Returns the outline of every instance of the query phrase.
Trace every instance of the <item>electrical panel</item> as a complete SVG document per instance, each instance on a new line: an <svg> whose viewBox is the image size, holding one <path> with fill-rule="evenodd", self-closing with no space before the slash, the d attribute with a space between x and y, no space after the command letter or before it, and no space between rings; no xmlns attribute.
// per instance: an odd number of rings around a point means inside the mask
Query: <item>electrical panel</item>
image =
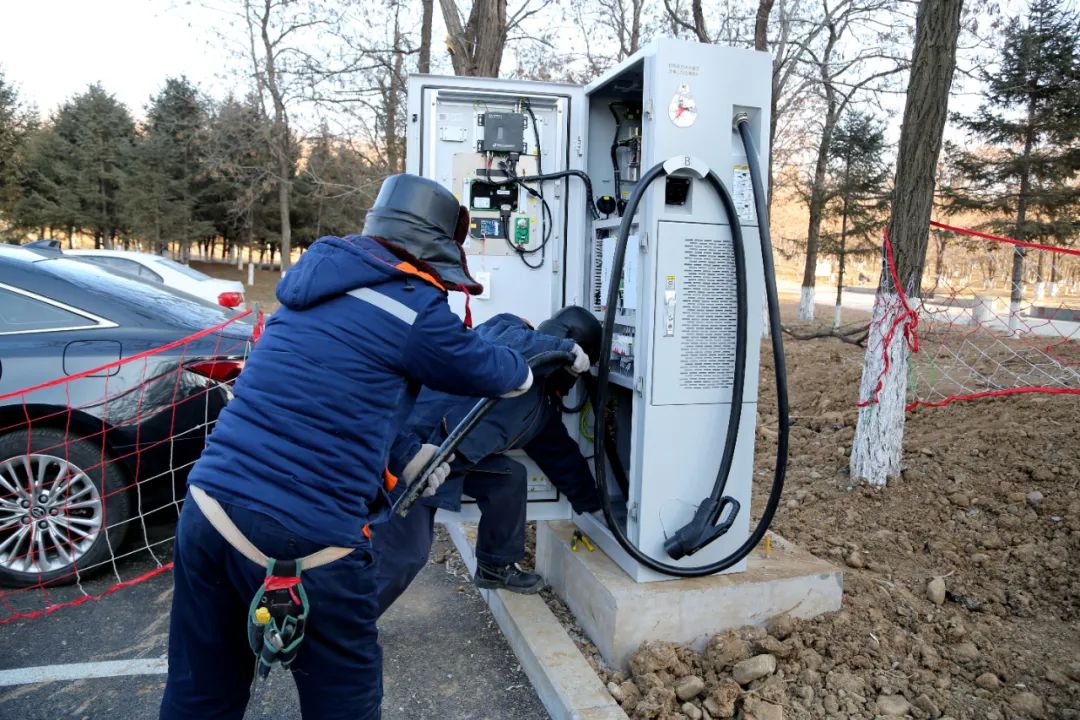
<svg viewBox="0 0 1080 720"><path fill-rule="evenodd" d="M587 205L579 179L541 182L520 179L572 169L584 170L584 137L583 88L574 85L464 77L413 76L409 77L406 171L435 179L449 189L470 212L470 228L464 248L471 273L479 281L487 280L484 295L470 297L469 309L476 324L505 311L537 324L566 304L580 302L580 269L567 258L580 256ZM464 318L465 296L450 292L450 306Z"/></svg>
<svg viewBox="0 0 1080 720"><path fill-rule="evenodd" d="M581 256L586 202L578 179L544 183L517 180L545 173L584 168L583 141L583 88L570 85L480 78L416 76L409 77L406 171L436 180L450 190L470 211L470 226L464 249L472 276L484 286L484 293L469 298L469 310L476 324L500 313L513 313L537 325L566 304L580 303L580 265L566 258ZM569 506L540 471L523 453L515 450L512 457L526 465L529 473L529 517L533 519L568 518ZM460 292L449 293L450 306L464 318L466 297ZM466 503L464 517L476 517L476 508Z"/></svg>

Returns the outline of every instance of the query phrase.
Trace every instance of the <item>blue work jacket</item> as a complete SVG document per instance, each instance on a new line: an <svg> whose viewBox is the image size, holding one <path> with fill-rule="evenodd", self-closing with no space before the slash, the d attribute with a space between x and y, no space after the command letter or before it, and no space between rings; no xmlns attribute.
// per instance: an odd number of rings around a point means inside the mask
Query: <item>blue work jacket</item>
<svg viewBox="0 0 1080 720"><path fill-rule="evenodd" d="M555 368L549 366L546 371L536 372L532 389L520 396L501 400L459 446L455 453L464 465L478 465L484 458L514 449L523 449L547 476L567 485L587 489L590 500L593 481L587 463L563 424L559 401L547 385ZM391 467L400 471L424 442L438 445L481 398L455 395L425 387L419 396L406 424L407 430L395 442L391 458ZM500 314L477 326L475 332L487 341L513 349L527 359L548 351L570 351L574 344L572 340L545 335L534 330L523 320L511 314ZM460 510L463 480L461 474L452 474L435 495L421 501L425 504L453 511Z"/></svg>
<svg viewBox="0 0 1080 720"><path fill-rule="evenodd" d="M200 460L192 470L188 481L219 500L268 514L302 537L324 545L353 546L361 543L367 524L381 521L387 515L385 477L390 447L406 417L410 385L495 397L522 385L529 371L521 354L503 344L497 346L466 327L450 309L438 280L401 261L372 238L352 236L322 238L310 247L276 287L282 307L270 317L235 386L235 397L221 414Z"/></svg>

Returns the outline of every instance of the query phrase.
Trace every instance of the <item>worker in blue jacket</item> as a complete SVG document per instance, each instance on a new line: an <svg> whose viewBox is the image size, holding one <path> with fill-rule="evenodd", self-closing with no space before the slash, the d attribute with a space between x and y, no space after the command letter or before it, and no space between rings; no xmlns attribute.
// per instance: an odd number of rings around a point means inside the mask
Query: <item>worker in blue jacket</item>
<svg viewBox="0 0 1080 720"><path fill-rule="evenodd" d="M188 497L179 520L174 551L174 587L168 654L169 673L159 716L163 718L243 718L255 669L262 674L279 662L293 669L304 719L380 718L382 663L376 628L378 607L371 535L378 536L395 478L387 469L390 448L420 386L490 397L525 392L533 376L521 354L467 329L447 305L447 290L483 291L469 274L461 244L468 228L468 213L442 185L413 175L388 177L366 219L362 235L318 239L279 283L276 292L282 307L271 316L235 386L235 397L220 415L203 454L190 473ZM434 446L418 447L417 457L432 457ZM450 472L445 464L437 471L434 486Z"/></svg>
<svg viewBox="0 0 1080 720"><path fill-rule="evenodd" d="M538 369L535 383L527 393L501 401L458 446L448 479L433 496L418 502L404 519L395 515L375 538L380 614L400 596L426 563L433 540L436 509L460 510L463 493L476 501L481 512L476 545L477 570L474 580L478 587L533 594L543 587L543 578L518 566L525 553L527 474L524 466L503 454L510 449L522 449L539 467L579 514L596 512L602 506L587 462L563 423L562 400L577 380L598 358L602 329L595 317L585 309L571 305L534 329L515 315L499 314L476 328L477 334L494 344L506 346L529 358L548 351L572 352L576 360L571 367ZM425 388L407 423L409 432L400 436L393 449L391 463L409 467L423 440L438 445L478 400Z"/></svg>

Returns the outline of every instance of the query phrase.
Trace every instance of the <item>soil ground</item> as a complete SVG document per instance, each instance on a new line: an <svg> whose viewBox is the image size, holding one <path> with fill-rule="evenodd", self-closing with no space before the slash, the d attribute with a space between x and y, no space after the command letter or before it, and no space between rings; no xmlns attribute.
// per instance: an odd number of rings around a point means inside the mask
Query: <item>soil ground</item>
<svg viewBox="0 0 1080 720"><path fill-rule="evenodd" d="M1027 395L984 400L910 412L906 422L904 472L880 491L852 484L848 476L848 453L853 434L862 348L833 339L785 340L792 405L791 451L784 497L772 530L840 566L845 572L843 610L811 621L784 619L768 630L752 628L712 639L705 654L664 643L643 646L626 673L607 670L579 630L577 637L632 718L775 717L800 718L950 717L959 720L1011 720L1015 718L1080 718L1080 449L1077 439L1080 397ZM761 395L755 489L757 510L771 481L775 447L775 394L765 381ZM772 655L776 669L750 681L750 667L735 664L756 655ZM769 353L763 344L763 379L771 376ZM750 662L769 670L771 659Z"/></svg>

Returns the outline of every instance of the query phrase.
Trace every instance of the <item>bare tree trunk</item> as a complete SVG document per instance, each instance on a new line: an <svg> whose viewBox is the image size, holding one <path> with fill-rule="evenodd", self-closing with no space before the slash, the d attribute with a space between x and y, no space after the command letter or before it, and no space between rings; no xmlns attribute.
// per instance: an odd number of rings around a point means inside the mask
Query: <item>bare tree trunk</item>
<svg viewBox="0 0 1080 720"><path fill-rule="evenodd" d="M674 35L678 36L680 28L693 32L698 41L704 43L711 43L712 41L709 35L703 11L702 0L692 0L691 6L692 24L687 22L681 17L677 7L673 6L670 0L664 0L665 7Z"/></svg>
<svg viewBox="0 0 1080 720"><path fill-rule="evenodd" d="M778 88L779 72L779 58L773 58L772 87L770 107L769 146L768 168L767 207L771 219L772 215L772 201L774 190L774 170L773 149L777 124L776 114L778 106L780 88ZM768 23L775 0L760 0L757 12L755 27L755 49L761 51L768 51Z"/></svg>
<svg viewBox="0 0 1080 720"><path fill-rule="evenodd" d="M919 3L916 24L916 35L899 148L893 200L888 231L893 246L898 278L908 296L916 297L919 293L928 239L935 184L935 174L947 112L949 91L954 70L962 0L937 0ZM902 306L888 267L884 267L879 284L863 368L860 393L866 405L860 408L850 459L850 477L881 487L901 472L908 351L901 331L888 346L884 341L893 326L901 321Z"/></svg>
<svg viewBox="0 0 1080 720"><path fill-rule="evenodd" d="M799 321L812 321L814 317L814 293L816 282L816 268L821 224L826 198L826 190L825 186L829 147L835 122L830 114L826 119L826 124L819 147L809 204L809 218L807 236L807 246L798 317Z"/></svg>
<svg viewBox="0 0 1080 720"><path fill-rule="evenodd" d="M625 49L621 59L623 59L635 53L640 49L641 35L642 30L641 23L641 15L645 0L631 0L631 8L632 14L628 45Z"/></svg>
<svg viewBox="0 0 1080 720"><path fill-rule="evenodd" d="M755 35L754 46L757 51L764 51L768 50L768 41L767 34L769 18L775 0L759 0L755 24Z"/></svg>
<svg viewBox="0 0 1080 720"><path fill-rule="evenodd" d="M699 41L703 43L710 43L711 40L707 31L706 24L703 12L702 0L692 0L692 12L695 32Z"/></svg>
<svg viewBox="0 0 1080 720"><path fill-rule="evenodd" d="M278 195L281 228L280 237L282 255L281 268L282 275L288 270L291 247L290 203L291 195L291 175L290 140L287 115L283 95L278 82L275 48L269 37L270 20L273 6L273 0L264 0L264 11L260 18L260 26L265 55L264 66L266 88L270 92L274 108L274 117L272 131L271 149L276 158Z"/></svg>
<svg viewBox="0 0 1080 720"><path fill-rule="evenodd" d="M452 64L456 75L487 77L498 77L508 32L507 0L474 0L468 21L462 27L461 14L454 0L439 0L448 34L448 43Z"/></svg>
<svg viewBox="0 0 1080 720"><path fill-rule="evenodd" d="M422 9L421 39L420 43L418 63L418 72L422 74L426 74L430 73L431 39L432 29L434 0L421 0Z"/></svg>
<svg viewBox="0 0 1080 720"><path fill-rule="evenodd" d="M936 244L934 276L934 282L932 290L927 295L934 296L945 278L945 263L946 245L947 239L943 232L938 231L933 233Z"/></svg>
<svg viewBox="0 0 1080 720"><path fill-rule="evenodd" d="M1045 271L1045 263L1046 253L1040 252L1037 256L1037 260L1036 281L1034 291L1034 300L1039 301L1043 300L1046 292Z"/></svg>
<svg viewBox="0 0 1080 720"><path fill-rule="evenodd" d="M1024 139L1023 162L1021 173L1014 238L1023 242L1026 236L1025 227L1028 199L1030 192L1030 159L1034 142L1035 98L1031 96L1028 105L1027 128ZM1020 319L1023 296L1023 267L1027 249L1014 245L1010 299L1009 330L1016 333L1020 327Z"/></svg>
<svg viewBox="0 0 1080 720"><path fill-rule="evenodd" d="M848 195L845 191L843 202L841 232L839 241L837 291L833 322L833 328L840 328L842 315L842 297L846 258L846 238L849 210L849 200ZM850 165L850 153L845 166L844 184L846 189L849 183Z"/></svg>
<svg viewBox="0 0 1080 720"><path fill-rule="evenodd" d="M402 170L401 136L398 130L398 118L400 111L400 99L404 91L404 53L401 48L402 37L396 14L395 17L394 42L394 58L389 78L384 90L385 96L384 132L388 172L397 173Z"/></svg>
<svg viewBox="0 0 1080 720"><path fill-rule="evenodd" d="M835 24L831 21L828 26L829 38L823 52L819 67L826 103L826 111L820 139L809 201L809 216L807 236L807 252L801 291L798 317L800 321L813 321L815 308L814 293L816 282L816 266L821 224L827 198L826 183L827 170L833 132L839 116L839 109L836 90L830 70L830 62L839 37Z"/></svg>

